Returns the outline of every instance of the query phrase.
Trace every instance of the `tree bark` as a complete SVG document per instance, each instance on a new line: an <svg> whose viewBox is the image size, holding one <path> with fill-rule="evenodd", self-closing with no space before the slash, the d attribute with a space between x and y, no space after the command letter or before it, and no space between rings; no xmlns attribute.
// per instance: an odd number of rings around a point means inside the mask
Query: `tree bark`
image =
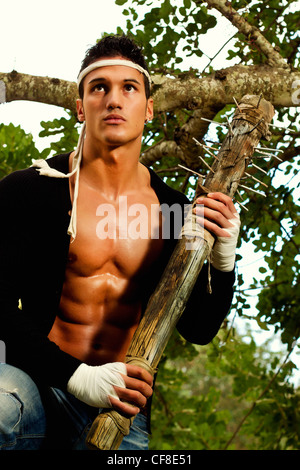
<svg viewBox="0 0 300 470"><path fill-rule="evenodd" d="M188 78L184 79L164 77L153 75L153 97L155 105L155 112L167 112L182 108L193 110L217 110L228 104L234 104L233 97L239 100L247 93L260 95L262 93L264 98L269 101L276 107L295 107L297 104L293 98L295 91L292 84L300 83L300 72L277 67L262 66L249 66L238 65L220 70L201 78ZM58 106L70 110L75 114L76 109L77 88L76 83L54 78L34 76L20 73L14 71L10 73L0 73L0 78L2 102L9 102L17 100L23 100L34 101Z"/></svg>
<svg viewBox="0 0 300 470"><path fill-rule="evenodd" d="M156 86L156 77L153 77L154 86L153 91L153 96L157 112L166 111L173 111L180 108L193 109L211 108L219 109L228 104L234 104L233 96L239 101L246 93L258 95L262 94L265 99L271 102L274 107L295 107L296 104L292 94L296 92L292 85L300 79L300 72L287 70L282 68L271 67L262 65L258 66L249 66L237 65L232 67L221 69L208 76L200 78L174 79L167 78L159 81L160 84Z"/></svg>
<svg viewBox="0 0 300 470"><path fill-rule="evenodd" d="M8 73L0 73L0 84L2 81L2 99L0 102L10 102L20 100L33 101L58 106L70 110L75 114L76 110L77 86L75 82L72 82L55 78L36 76L19 73L15 71Z"/></svg>

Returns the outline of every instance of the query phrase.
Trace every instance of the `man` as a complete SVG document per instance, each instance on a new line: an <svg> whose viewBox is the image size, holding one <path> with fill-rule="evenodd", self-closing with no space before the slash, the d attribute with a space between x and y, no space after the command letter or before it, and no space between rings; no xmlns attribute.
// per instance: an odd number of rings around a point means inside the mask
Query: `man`
<svg viewBox="0 0 300 470"><path fill-rule="evenodd" d="M78 120L84 123L77 151L36 162L31 168L16 172L3 179L0 184L0 205L2 225L0 239L0 294L1 338L6 344L7 364L0 364L0 449L26 449L55 448L84 449L86 431L101 408L111 407L127 416L137 415L128 437L124 438L120 449L147 449L147 403L152 394L152 377L140 367L124 364L126 352L150 296L161 275L176 242L174 230L168 240L161 236L164 222L159 205L178 203L182 208L189 202L184 195L169 188L150 170L139 163L142 136L145 122L153 118L153 102L150 96L150 77L140 49L127 37L105 37L89 50L83 62L78 82L80 97L77 102ZM204 269L178 325L179 332L190 341L202 344L210 341L217 332L230 307L234 277L235 246L238 234L238 217L231 199L217 192L201 200L202 214L195 208L200 222L217 237L211 268L212 295L206 292L207 274ZM134 220L134 213L129 211L139 203L145 210L140 225L148 228L148 237L138 237L129 233L128 227ZM203 317L207 304L211 317ZM122 211L124 201L128 210Z"/></svg>

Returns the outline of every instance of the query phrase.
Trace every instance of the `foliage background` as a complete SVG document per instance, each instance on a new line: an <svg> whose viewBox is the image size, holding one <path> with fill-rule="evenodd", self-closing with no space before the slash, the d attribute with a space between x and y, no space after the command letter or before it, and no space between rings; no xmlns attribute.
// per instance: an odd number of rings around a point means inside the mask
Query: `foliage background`
<svg viewBox="0 0 300 470"><path fill-rule="evenodd" d="M261 161L260 165L267 171L267 175L253 173L268 185L265 198L254 193L240 192L248 210L241 213L242 221L240 248L237 263L237 281L235 299L229 316L216 338L208 346L200 347L187 343L175 332L161 361L153 404L151 449L251 449L274 450L299 449L300 427L299 387L294 373L296 367L293 359L299 348L299 248L300 242L299 219L299 116L297 107L277 107L276 112L276 123L282 127L274 127L272 140L266 145L281 151L282 162L276 159ZM257 46L254 36L246 36L234 27L230 38L223 42L221 37L215 56L207 57L205 51L205 38L220 24L222 15L207 7L210 2L187 0L116 0L127 20L126 32L135 36L144 47L152 73L181 79L210 77L216 70L215 65L221 57L225 67L241 64L248 66L267 63L266 57ZM256 27L293 70L299 68L299 12L295 1L273 0L267 3L260 0L248 2L242 0L229 3L248 24ZM0 124L0 178L14 170L30 165L32 158L44 158L53 153L70 150L76 146L78 134L76 119L69 111L66 117L41 123L43 129L40 136L52 139L52 143L42 153L38 150L31 136L18 127ZM143 144L142 158L146 159L159 144L176 141L179 131L194 116L193 108L181 108L170 112L160 112L148 125ZM177 165L182 161L178 156L168 152L159 154L156 159L151 160L151 166L172 186L192 196L195 186L195 179ZM262 265L249 286L244 246L251 246L261 255ZM223 141L224 128L209 125L203 141ZM231 115L235 107L233 103L215 111L214 120L224 123ZM203 174L205 167L198 163L197 169ZM205 56L207 60L200 70L199 65Z"/></svg>

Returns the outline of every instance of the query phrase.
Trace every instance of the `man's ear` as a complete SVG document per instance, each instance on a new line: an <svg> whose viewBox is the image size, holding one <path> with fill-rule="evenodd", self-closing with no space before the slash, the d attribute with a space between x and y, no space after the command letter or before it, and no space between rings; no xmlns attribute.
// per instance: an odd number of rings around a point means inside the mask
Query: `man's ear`
<svg viewBox="0 0 300 470"><path fill-rule="evenodd" d="M153 108L153 100L154 99L150 98L147 100L146 115L146 119L147 121L151 121L153 118L154 113Z"/></svg>
<svg viewBox="0 0 300 470"><path fill-rule="evenodd" d="M78 120L81 122L84 122L85 118L83 106L83 100L81 99L77 99L76 103L77 113Z"/></svg>

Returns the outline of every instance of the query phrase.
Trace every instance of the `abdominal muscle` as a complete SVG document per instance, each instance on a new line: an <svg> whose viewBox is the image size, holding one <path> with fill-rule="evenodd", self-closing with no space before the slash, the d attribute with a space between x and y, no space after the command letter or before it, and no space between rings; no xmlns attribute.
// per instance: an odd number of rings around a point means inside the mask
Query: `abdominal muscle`
<svg viewBox="0 0 300 470"><path fill-rule="evenodd" d="M58 314L48 338L53 341L64 351L90 365L99 365L109 362L124 361L129 345L140 318L141 311L139 302L130 302L128 296L128 289L132 290L129 280L107 272L87 277L79 276L67 270Z"/></svg>

